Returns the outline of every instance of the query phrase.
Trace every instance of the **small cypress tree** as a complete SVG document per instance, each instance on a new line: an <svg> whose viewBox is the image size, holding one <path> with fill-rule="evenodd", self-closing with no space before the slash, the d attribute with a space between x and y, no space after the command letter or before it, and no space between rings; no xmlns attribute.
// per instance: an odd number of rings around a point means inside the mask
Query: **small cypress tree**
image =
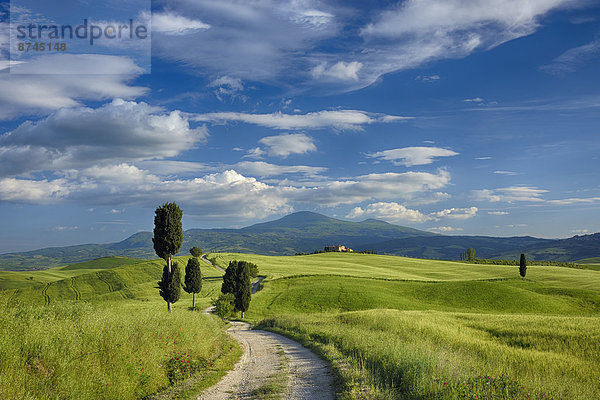
<svg viewBox="0 0 600 400"><path fill-rule="evenodd" d="M519 272L521 277L523 278L525 277L527 268L526 263L526 258L524 253L521 253L520 259Z"/></svg>
<svg viewBox="0 0 600 400"><path fill-rule="evenodd" d="M238 265L238 261L230 261L228 266L223 277L223 281L221 289L221 292L225 294L227 293L231 293L235 295L236 289L236 280Z"/></svg>
<svg viewBox="0 0 600 400"><path fill-rule="evenodd" d="M250 270L249 266L247 262L240 262L237 272L236 286L235 299L235 308L241 312L241 317L244 318L244 312L248 310L251 298L251 285Z"/></svg>
<svg viewBox="0 0 600 400"><path fill-rule="evenodd" d="M163 273L161 281L158 282L159 292L162 298L168 303L169 307L169 311L171 311L171 304L177 302L180 296L180 291L181 285L180 274L178 266L176 262L173 262L171 268L170 272L167 264L163 269Z"/></svg>
<svg viewBox="0 0 600 400"><path fill-rule="evenodd" d="M202 287L202 278L200 266L198 259L195 257L191 257L188 261L185 271L184 290L188 293L193 293L193 299L192 310L196 309L195 308L195 294L200 292Z"/></svg>

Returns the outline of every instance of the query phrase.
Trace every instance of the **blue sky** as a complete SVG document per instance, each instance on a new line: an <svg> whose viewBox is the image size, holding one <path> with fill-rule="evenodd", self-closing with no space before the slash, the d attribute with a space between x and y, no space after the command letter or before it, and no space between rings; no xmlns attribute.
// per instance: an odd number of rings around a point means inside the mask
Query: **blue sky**
<svg viewBox="0 0 600 400"><path fill-rule="evenodd" d="M113 6L116 20L152 24L151 48L132 43L106 41L97 47L17 58L7 3L0 10L0 214L4 227L0 233L0 252L82 243L118 241L140 230L151 230L154 208L167 201L176 201L184 211L184 228L241 227L305 209L356 222L370 218L445 234L508 236L564 237L600 231L600 78L600 1L532 0L308 1L279 1L179 0L136 3L138 8L119 9L119 2L108 1L96 18L60 2L73 25L87 18L107 26ZM57 21L37 9L35 0L12 2L12 21Z"/></svg>

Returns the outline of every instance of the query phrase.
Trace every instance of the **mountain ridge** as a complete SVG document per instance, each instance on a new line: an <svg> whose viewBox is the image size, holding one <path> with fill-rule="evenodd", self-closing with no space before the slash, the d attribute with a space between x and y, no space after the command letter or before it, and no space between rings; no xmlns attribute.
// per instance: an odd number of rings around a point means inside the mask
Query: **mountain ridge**
<svg viewBox="0 0 600 400"><path fill-rule="evenodd" d="M301 211L270 221L255 224L239 229L216 228L210 229L190 229L185 231L180 255L187 254L189 247L198 246L208 251L251 253L270 255L292 255L298 252L309 253L328 245L342 244L357 250L370 250L380 253L431 259L456 259L469 247L476 248L478 258L504 258L517 259L522 251L530 258L558 261L569 261L600 256L600 233L576 236L565 239L542 239L525 236L505 237L479 236L447 236L393 224L371 218L360 222L346 221L307 211ZM24 252L0 254L0 270L16 270L39 269L85 261L107 256L124 256L147 259L156 258L152 243L152 232L145 231L134 234L118 242L103 244L84 244L61 247L52 247Z"/></svg>

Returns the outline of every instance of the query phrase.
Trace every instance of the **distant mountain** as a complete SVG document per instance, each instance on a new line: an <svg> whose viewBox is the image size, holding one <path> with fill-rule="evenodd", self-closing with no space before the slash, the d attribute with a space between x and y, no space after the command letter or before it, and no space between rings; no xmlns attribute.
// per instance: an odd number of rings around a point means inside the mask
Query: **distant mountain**
<svg viewBox="0 0 600 400"><path fill-rule="evenodd" d="M435 236L435 234L371 219L361 222L343 221L312 212L298 212L273 221L254 225L239 229L191 229L184 232L184 239L180 254L187 254L189 248L195 245L207 251L225 251L274 255L292 255L297 252L312 252L327 245L342 244L352 247L363 244L413 236ZM4 254L0 255L0 269L36 269L85 261L106 256L124 256L149 259L157 257L152 246L152 232L139 232L120 242L107 244L91 244L63 247L48 248L26 252Z"/></svg>
<svg viewBox="0 0 600 400"><path fill-rule="evenodd" d="M517 259L522 251L530 258L541 260L569 261L600 256L600 233L556 240L527 237L515 237L505 238L478 236L445 236L371 219L360 222L344 221L311 212L297 212L274 221L256 224L240 229L192 229L185 231L181 254L186 254L191 246L198 246L207 251L224 251L273 255L292 255L297 252L312 252L327 245L343 244L358 250L372 250L378 253L436 259L456 259L469 247L476 248L478 258ZM120 242L107 244L92 244L49 248L27 252L0 254L0 269L37 269L80 262L107 256L124 256L149 259L157 258L152 247L152 232L139 232Z"/></svg>

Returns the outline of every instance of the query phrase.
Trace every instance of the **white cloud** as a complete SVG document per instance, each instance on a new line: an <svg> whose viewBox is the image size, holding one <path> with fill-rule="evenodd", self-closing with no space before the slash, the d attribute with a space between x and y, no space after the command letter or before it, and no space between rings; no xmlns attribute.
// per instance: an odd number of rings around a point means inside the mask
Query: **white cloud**
<svg viewBox="0 0 600 400"><path fill-rule="evenodd" d="M222 76L210 82L209 87L215 87L214 93L219 101L224 101L228 98L232 100L240 99L243 102L247 101L248 97L240 93L244 90L244 86L242 80L238 78L234 78L227 76Z"/></svg>
<svg viewBox="0 0 600 400"><path fill-rule="evenodd" d="M329 181L313 187L303 187L294 191L293 196L294 200L328 206L335 206L341 204L350 204L373 200L404 199L416 203L427 203L439 200L439 194L433 191L440 189L448 185L450 181L450 174L444 170L440 170L435 174L423 172L387 173L362 175L352 179Z"/></svg>
<svg viewBox="0 0 600 400"><path fill-rule="evenodd" d="M589 198L569 198L565 199L549 200L547 202L548 204L557 205L561 205L584 204L592 204L598 202L600 202L600 197L591 197Z"/></svg>
<svg viewBox="0 0 600 400"><path fill-rule="evenodd" d="M11 178L0 178L0 201L16 202L21 203L46 204L54 203L69 196L70 190L65 179L58 179L50 181L46 180L27 180Z"/></svg>
<svg viewBox="0 0 600 400"><path fill-rule="evenodd" d="M473 217L477 215L478 208L473 206L468 208L455 208L445 209L441 211L435 212L428 214L429 217L435 220L442 219L468 219Z"/></svg>
<svg viewBox="0 0 600 400"><path fill-rule="evenodd" d="M146 93L147 89L142 87L128 86L129 82L142 72L130 58L105 55L66 54L35 57L37 58L17 66L23 74L15 73L0 73L0 119L11 119L21 115L30 115L50 112L66 107L73 107L81 105L81 101L88 100L100 101L117 97L131 99ZM39 71L50 71L59 69L63 73L52 75L51 79L46 75L40 75ZM34 74L26 74L29 70Z"/></svg>
<svg viewBox="0 0 600 400"><path fill-rule="evenodd" d="M303 154L317 150L312 138L302 133L295 134L281 134L281 135L265 137L259 140L260 144L264 145L269 156L273 156L282 158L286 158L292 154Z"/></svg>
<svg viewBox="0 0 600 400"><path fill-rule="evenodd" d="M600 57L600 39L597 39L589 43L578 47L576 47L568 50L553 60L550 64L540 67L542 70L551 74L560 76L577 70L587 62L596 58Z"/></svg>
<svg viewBox="0 0 600 400"><path fill-rule="evenodd" d="M77 226L63 226L59 225L54 227L53 226L52 230L57 232L68 231L77 230L80 228Z"/></svg>
<svg viewBox="0 0 600 400"><path fill-rule="evenodd" d="M417 210L405 208L405 206L395 202L379 202L370 204L364 209L356 206L346 217L352 219L368 217L378 218L391 222L406 221L420 223L433 220L436 221L443 219L468 219L476 216L478 210L476 207L464 208L457 208L445 209L441 211L424 214Z"/></svg>
<svg viewBox="0 0 600 400"><path fill-rule="evenodd" d="M519 173L511 171L499 170L497 170L493 172L495 174L511 176L519 175Z"/></svg>
<svg viewBox="0 0 600 400"><path fill-rule="evenodd" d="M435 157L446 157L458 155L459 153L446 149L434 147L406 147L382 151L366 155L369 157L390 161L395 165L399 165L410 166L431 164L434 160Z"/></svg>
<svg viewBox="0 0 600 400"><path fill-rule="evenodd" d="M476 98L472 98L464 99L463 102L474 103L480 103L484 101L484 99L480 97L474 97Z"/></svg>
<svg viewBox="0 0 600 400"><path fill-rule="evenodd" d="M463 228L459 228L448 226L438 226L440 227L435 227L429 228L429 231L434 231L432 232L438 233L442 232L445 233L452 232L463 231Z"/></svg>
<svg viewBox="0 0 600 400"><path fill-rule="evenodd" d="M250 158L259 159L263 158L266 153L264 150L259 147L258 147L250 149L246 152L248 153L241 158Z"/></svg>
<svg viewBox="0 0 600 400"><path fill-rule="evenodd" d="M369 204L364 210L360 207L355 207L350 213L346 215L346 218L355 219L359 218L372 217L394 222L404 221L413 222L424 222L428 220L428 217L417 210L409 209L402 205L394 202L386 203L380 202Z"/></svg>
<svg viewBox="0 0 600 400"><path fill-rule="evenodd" d="M482 157L477 157L474 159L479 160L488 160L492 159L492 157L486 156Z"/></svg>
<svg viewBox="0 0 600 400"><path fill-rule="evenodd" d="M194 129L190 128L187 118L178 111L165 112L160 109L144 103L129 102L117 99L96 109L84 107L62 109L37 122L26 121L12 131L0 136L0 166L3 174L13 175L37 171L83 168L103 163L112 163L120 161L148 160L175 156L205 139L207 135L206 129L202 127Z"/></svg>
<svg viewBox="0 0 600 400"><path fill-rule="evenodd" d="M549 191L533 187L523 186L511 186L513 187L500 188L491 190L489 189L474 190L471 192L473 200L479 201L500 202L541 202L545 201L540 197Z"/></svg>
<svg viewBox="0 0 600 400"><path fill-rule="evenodd" d="M572 233L579 234L585 234L589 233L589 230L587 229L575 229L571 231Z"/></svg>
<svg viewBox="0 0 600 400"><path fill-rule="evenodd" d="M205 23L199 20L190 19L180 15L170 12L154 12L152 15L152 31L156 33L164 33L170 35L183 35L192 33L201 30L205 30L211 28L211 25Z"/></svg>
<svg viewBox="0 0 600 400"><path fill-rule="evenodd" d="M490 211L486 213L489 215L508 215L509 213L505 211Z"/></svg>
<svg viewBox="0 0 600 400"><path fill-rule="evenodd" d="M435 82L441 79L439 75L435 74L437 75L418 75L415 79L415 80L419 80L425 82Z"/></svg>
<svg viewBox="0 0 600 400"><path fill-rule="evenodd" d="M363 66L362 63L355 61L347 63L341 61L329 66L324 62L313 68L311 72L316 79L326 78L330 78L338 80L351 80L358 81L358 74Z"/></svg>
<svg viewBox="0 0 600 400"><path fill-rule="evenodd" d="M191 120L214 123L239 122L258 125L274 129L287 130L314 129L324 129L331 128L341 130L361 130L363 125L378 123L384 123L399 122L411 119L413 117L406 117L372 113L355 110L334 110L332 111L325 111L313 112L305 114L286 114L279 112L268 114L253 114L234 112L221 112L201 114L195 114L191 116Z"/></svg>
<svg viewBox="0 0 600 400"><path fill-rule="evenodd" d="M236 163L235 168L247 174L261 177L276 176L287 174L300 174L310 176L315 176L326 171L328 168L297 165L285 166L272 164L260 161L253 162L249 161Z"/></svg>

